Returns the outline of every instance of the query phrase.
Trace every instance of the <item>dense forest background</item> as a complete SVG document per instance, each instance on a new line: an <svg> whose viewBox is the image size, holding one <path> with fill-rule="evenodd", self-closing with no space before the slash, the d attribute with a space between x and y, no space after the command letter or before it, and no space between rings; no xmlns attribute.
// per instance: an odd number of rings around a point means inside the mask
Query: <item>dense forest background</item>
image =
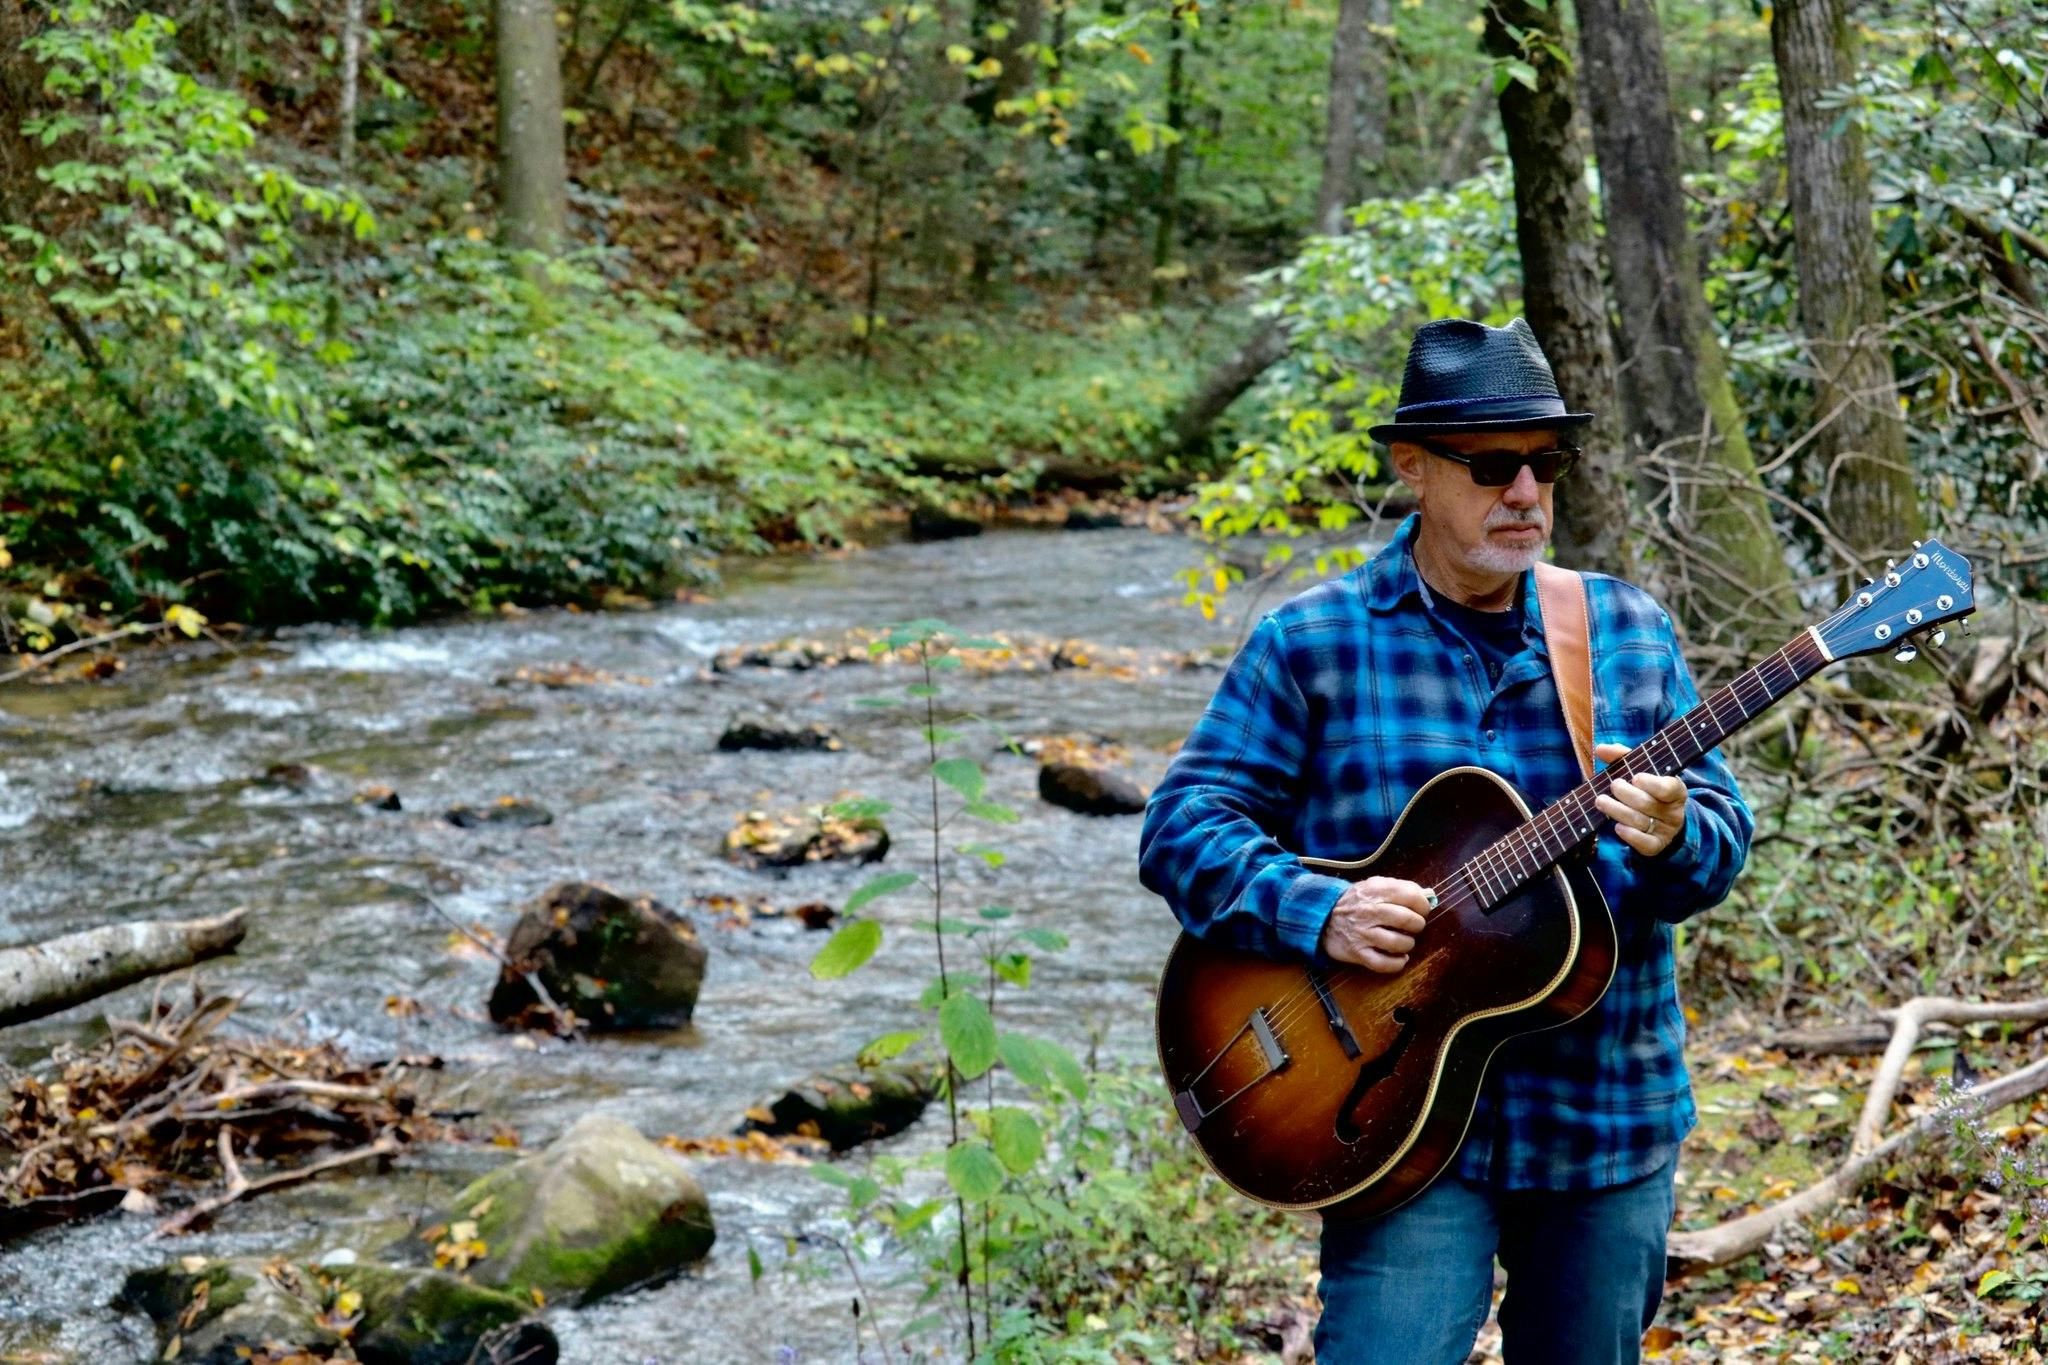
<svg viewBox="0 0 2048 1365"><path fill-rule="evenodd" d="M1602 410L1593 468L1569 490L1559 532L1567 560L1650 575L1696 627L1797 610L1789 594L1925 533L1967 527L1999 547L1992 567L2022 593L2040 593L2042 323L2044 50L2038 15L2021 3L1580 5L1214 4L721 5L579 0L565 6L223 3L145 9L104 3L10 6L1 40L0 214L7 224L0 526L11 562L6 643L30 651L115 622L410 617L454 608L647 592L732 549L843 539L875 512L1001 495L1039 481L1201 491L1208 532L1310 532L1327 568L1384 479L1361 428L1389 407L1405 331L1430 315L1531 316L1572 398Z"/></svg>
<svg viewBox="0 0 2048 1365"><path fill-rule="evenodd" d="M1363 432L1392 411L1408 332L1429 317L1529 318L1572 406L1597 409L1585 465L1558 489L1558 560L1639 580L1670 606L1702 684L1719 682L1932 535L1975 565L1979 629L1901 669L1885 658L1822 676L1734 749L1761 833L1732 905L1682 928L1678 943L1706 1123L1688 1151L1680 1224L1708 1238L1746 1213L1769 1223L1747 1242L1699 1242L1652 1347L1703 1361L1743 1350L1805 1358L2040 1359L2047 1174L2037 1137L2048 830L2048 24L2034 0L1485 0L954 0L897 6L828 0L0 1L0 679L92 684L122 671L121 641L213 637L323 620L376 626L549 605L621 609L705 587L736 556L919 536L1082 500L1189 533L1187 610L1230 619L1367 553L1403 501ZM911 1256L952 1317L934 1331L1006 1360L1229 1359L1301 1349L1307 1267L1300 1228L1219 1198L1143 1082L1023 1049L1000 1059L1047 1106L954 1120L945 1171L959 1202L892 1205L872 1178L844 1176L852 1223ZM905 667L978 648L925 622L876 645ZM1832 1110L1890 1044L1871 1132ZM954 1079L996 1067L991 1023L968 1070L952 1036L914 1034ZM1973 1068L2016 1082L1998 1120L1955 1101ZM1869 1156L1903 1075L1911 1144ZM1003 818L932 740L933 777ZM1914 993L1977 1004L1884 1015ZM1044 669L1083 667L1048 643Z"/></svg>

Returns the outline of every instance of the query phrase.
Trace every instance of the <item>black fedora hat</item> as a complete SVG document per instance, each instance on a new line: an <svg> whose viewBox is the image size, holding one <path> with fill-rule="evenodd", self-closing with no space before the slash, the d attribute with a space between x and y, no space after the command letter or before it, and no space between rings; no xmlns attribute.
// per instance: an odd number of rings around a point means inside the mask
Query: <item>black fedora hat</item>
<svg viewBox="0 0 2048 1365"><path fill-rule="evenodd" d="M1418 328L1411 341L1395 421L1370 427L1373 440L1386 442L1430 435L1574 426L1592 421L1595 414L1568 412L1538 341L1524 320L1518 317L1500 329L1467 319L1437 319Z"/></svg>

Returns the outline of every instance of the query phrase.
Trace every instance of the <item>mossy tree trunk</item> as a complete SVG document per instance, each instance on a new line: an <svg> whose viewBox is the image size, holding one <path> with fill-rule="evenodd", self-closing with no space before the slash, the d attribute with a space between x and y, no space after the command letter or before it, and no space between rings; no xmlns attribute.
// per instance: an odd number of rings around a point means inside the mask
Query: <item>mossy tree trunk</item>
<svg viewBox="0 0 2048 1365"><path fill-rule="evenodd" d="M1658 482L1673 491L1666 514L1673 536L1687 552L1666 590L1693 633L1739 639L1798 612L1798 604L1709 312L1689 233L1659 17L1651 0L1577 0L1581 66L1601 180L1606 245L1617 308L1617 370L1632 455L1656 454L1676 466L1676 477Z"/></svg>
<svg viewBox="0 0 2048 1365"><path fill-rule="evenodd" d="M1789 187L1799 281L1799 313L1815 384L1814 420L1821 428L1812 449L1823 473L1828 522L1862 566L1923 533L1884 326L1884 307L1876 260L1869 172L1854 107L1822 103L1855 80L1854 50L1844 0L1782 0L1772 9L1771 36L1784 115Z"/></svg>
<svg viewBox="0 0 2048 1365"><path fill-rule="evenodd" d="M562 91L553 0L495 0L495 22L500 239L508 246L552 253L560 249L566 236L566 175Z"/></svg>
<svg viewBox="0 0 2048 1365"><path fill-rule="evenodd" d="M1634 564L1625 531L1629 507L1612 410L1615 383L1605 299L1585 174L1585 150L1573 127L1573 78L1557 12L1523 0L1492 0L1487 9L1485 40L1488 52L1528 63L1535 71L1534 87L1510 80L1498 97L1514 175L1518 243L1523 269L1526 318L1541 342L1568 408L1601 414L1580 435L1587 452L1578 471L1557 485L1553 539L1560 564L1628 577Z"/></svg>

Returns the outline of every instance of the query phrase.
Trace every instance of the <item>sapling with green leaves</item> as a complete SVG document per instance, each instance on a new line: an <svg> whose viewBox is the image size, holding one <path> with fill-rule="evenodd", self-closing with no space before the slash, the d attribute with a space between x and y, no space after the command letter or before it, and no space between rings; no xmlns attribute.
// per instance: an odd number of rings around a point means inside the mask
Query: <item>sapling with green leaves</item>
<svg viewBox="0 0 2048 1365"><path fill-rule="evenodd" d="M953 1235L935 1248L931 1268L958 1289L970 1357L991 1334L994 1315L988 1279L990 1204L1014 1177L1030 1171L1044 1154L1044 1136L1038 1117L1024 1106L999 1104L995 1073L999 1065L1024 1089L1047 1099L1085 1097L1088 1083L1080 1064L1065 1047L997 1025L1001 989L1029 987L1034 951L1059 951L1067 941L1055 929L1019 924L1014 910L998 905L980 906L971 919L950 916L948 863L967 858L997 869L1006 859L1000 848L971 838L948 846L962 820L997 825L1016 823L1017 812L989 797L985 772L974 758L942 754L964 736L940 723L940 676L962 666L962 651L1002 647L1001 642L961 635L939 620L923 619L891 627L869 647L875 656L901 650L917 668L917 679L903 689L904 696L864 699L863 705L919 710L929 797L921 814L930 837L921 872L885 872L856 889L843 908L844 922L814 958L810 971L820 980L842 979L868 963L884 945L884 926L869 909L887 897L922 887L930 900L929 937L937 972L919 1001L929 1018L871 1041L859 1055L866 1066L920 1052L935 1052L936 1087L945 1101L950 1135L943 1151L920 1160L878 1159L868 1177L820 1166L819 1175L844 1190L852 1218L871 1217L897 1237L910 1238L931 1227L949 1200L884 1200L885 1187L900 1187L910 1170L942 1165L955 1217ZM890 803L863 797L838 803L831 812L848 819L877 818L893 809ZM967 1100L966 1084L987 1079L980 1104ZM937 1322L929 1319L910 1324L906 1331ZM976 1323L976 1283L982 1321Z"/></svg>

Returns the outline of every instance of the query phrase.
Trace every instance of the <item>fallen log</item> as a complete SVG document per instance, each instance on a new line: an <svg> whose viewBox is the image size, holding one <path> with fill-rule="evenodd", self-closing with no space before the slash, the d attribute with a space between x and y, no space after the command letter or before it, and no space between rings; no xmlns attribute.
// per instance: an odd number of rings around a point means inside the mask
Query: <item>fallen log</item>
<svg viewBox="0 0 2048 1365"><path fill-rule="evenodd" d="M1902 1078L1904 1067L1919 1041L1923 1027L1935 1023L1954 1025L1982 1022L2037 1022L2048 1019L2048 999L2011 1002L1965 1002L1948 997L1916 997L1893 1011L1893 1034L1874 1078L1852 1138L1850 1153L1858 1154L1875 1148L1881 1140L1883 1128Z"/></svg>
<svg viewBox="0 0 2048 1365"><path fill-rule="evenodd" d="M237 909L214 918L180 921L141 921L101 927L37 943L0 950L0 1028L39 1018L164 972L176 970L232 950L246 933L246 910Z"/></svg>
<svg viewBox="0 0 2048 1365"><path fill-rule="evenodd" d="M1710 1269L1737 1261L1757 1251L1787 1224L1816 1214L1853 1194L1865 1181L1936 1133L1948 1130L1950 1116L1938 1111L1920 1115L1912 1124L1878 1146L1849 1158L1826 1178L1762 1210L1699 1231L1672 1231L1667 1238L1667 1260L1672 1273ZM2048 1058L2043 1058L2001 1078L1972 1087L1965 1097L1988 1112L2048 1090Z"/></svg>

